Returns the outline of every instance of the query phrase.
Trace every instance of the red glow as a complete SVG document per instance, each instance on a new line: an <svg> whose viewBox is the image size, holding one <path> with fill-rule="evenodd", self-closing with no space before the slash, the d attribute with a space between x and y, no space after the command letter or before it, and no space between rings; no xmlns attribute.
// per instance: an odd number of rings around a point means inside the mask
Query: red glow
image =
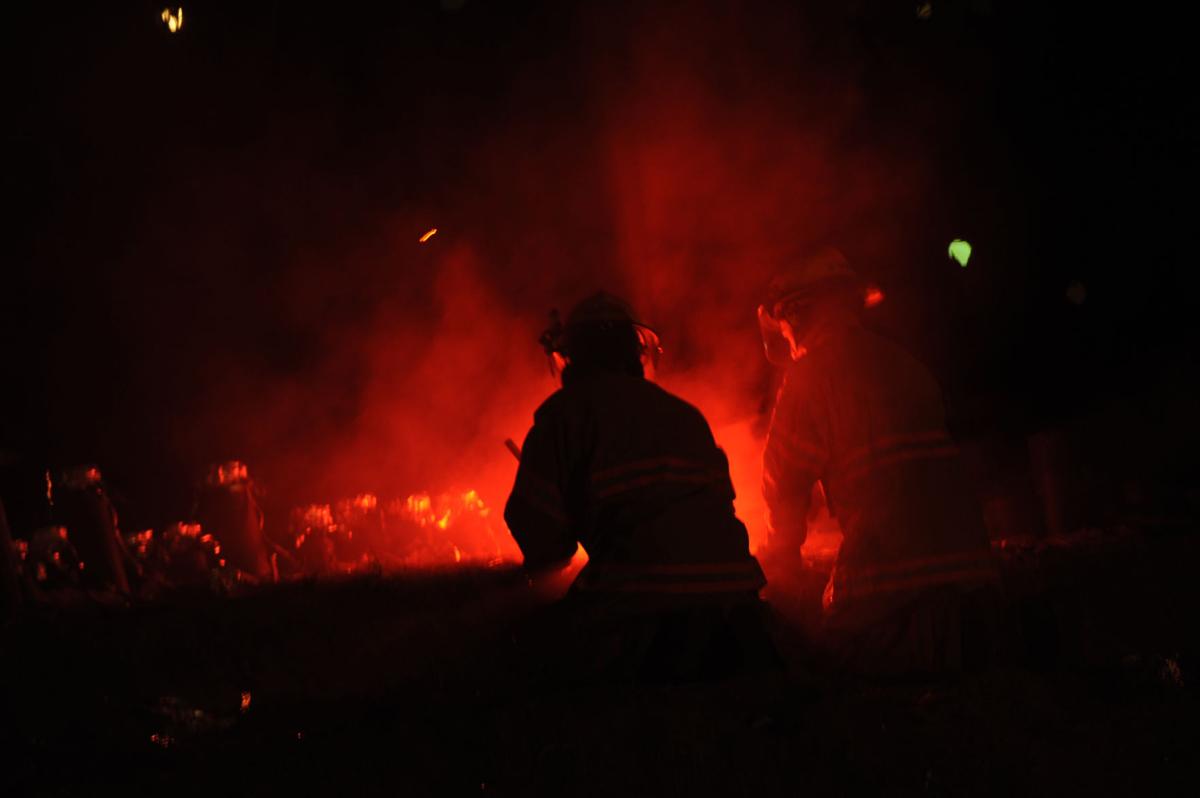
<svg viewBox="0 0 1200 798"><path fill-rule="evenodd" d="M663 386L701 408L729 457L738 513L747 525L752 549L761 550L767 538L759 479L770 386L753 325L759 287L798 251L817 244L852 245L851 261L883 262L902 239L929 181L919 152L897 149L899 137L846 134L865 129L863 88L830 71L800 69L808 42L799 16L782 20L777 41L753 50L728 35L730 19L697 15L686 5L647 4L634 26L597 12L580 28L600 32L580 43L579 61L588 64L579 101L588 125L575 126L524 114L496 120L462 166L482 190L456 193L455 235L433 248L411 248L411 232L429 221L395 217L345 249L373 266L364 317L327 334L319 310L341 281L329 279L334 253L319 253L295 271L308 279L281 286L281 307L322 335L321 358L303 384L263 385L250 373L246 417L269 422L254 425L214 410L204 429L240 425L233 433L270 458L263 470L295 482L277 489L300 503L373 493L378 505L354 510L381 515L387 550L403 563L452 564L520 558L499 516L517 465L514 460L535 408L557 387L535 342L549 311L600 288L623 294L662 336L666 349L658 374ZM836 550L836 521L817 522L804 551L817 558ZM530 152L530 125L549 124L544 146ZM324 409L353 394L353 421ZM462 506L469 485L492 516ZM869 308L883 301L883 291L874 287L863 299ZM417 255L405 269L394 268L397 252ZM621 41L619 65L610 58L613 40ZM783 62L796 80L775 79ZM418 240L426 245L439 231L431 226ZM530 91L537 101L535 81L516 92Z"/></svg>
<svg viewBox="0 0 1200 798"><path fill-rule="evenodd" d="M876 286L870 286L867 290L864 299L864 306L868 308L875 307L884 301L885 295L883 291Z"/></svg>

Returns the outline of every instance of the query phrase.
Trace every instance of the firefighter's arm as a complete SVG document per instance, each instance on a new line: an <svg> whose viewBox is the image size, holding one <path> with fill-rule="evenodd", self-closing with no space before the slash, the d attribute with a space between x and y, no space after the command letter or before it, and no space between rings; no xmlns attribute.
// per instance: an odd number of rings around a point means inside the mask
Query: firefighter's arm
<svg viewBox="0 0 1200 798"><path fill-rule="evenodd" d="M788 552L797 557L806 539L814 485L826 471L829 459L829 448L817 403L811 395L811 387L797 380L797 373L791 372L780 391L764 452L763 473L763 492L766 505L771 551L778 556Z"/></svg>
<svg viewBox="0 0 1200 798"><path fill-rule="evenodd" d="M515 483L504 512L505 521L523 555L526 568L537 569L564 565L576 553L577 541L569 526L563 495L557 454L554 443L555 437L546 423L535 420L521 450L521 458Z"/></svg>

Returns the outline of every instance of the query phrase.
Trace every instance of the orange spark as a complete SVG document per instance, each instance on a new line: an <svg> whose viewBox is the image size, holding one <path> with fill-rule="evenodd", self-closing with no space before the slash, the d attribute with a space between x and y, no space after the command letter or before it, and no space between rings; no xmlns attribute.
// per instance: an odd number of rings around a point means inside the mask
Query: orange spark
<svg viewBox="0 0 1200 798"><path fill-rule="evenodd" d="M168 29L171 33L176 33L183 27L184 19L182 7L178 7L173 13L169 7L162 10L161 17L163 22L167 25Z"/></svg>
<svg viewBox="0 0 1200 798"><path fill-rule="evenodd" d="M426 243L430 239L438 232L438 228L432 228L419 238L419 243Z"/></svg>

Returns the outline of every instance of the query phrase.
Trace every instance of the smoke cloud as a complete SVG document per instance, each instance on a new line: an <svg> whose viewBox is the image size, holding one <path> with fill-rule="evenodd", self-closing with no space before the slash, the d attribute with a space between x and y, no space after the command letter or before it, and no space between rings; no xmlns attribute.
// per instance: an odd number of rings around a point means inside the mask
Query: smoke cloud
<svg viewBox="0 0 1200 798"><path fill-rule="evenodd" d="M732 461L740 515L762 540L759 458L774 380L761 356L754 316L760 287L808 246L839 245L869 278L882 276L929 195L927 122L906 124L921 115L871 105L871 84L879 70L848 17L781 4L647 4L559 6L517 20L504 10L468 3L453 13L366 39L354 51L325 51L302 38L288 51L286 20L277 20L270 64L261 61L265 39L233 39L223 60L194 58L139 82L145 67L107 54L71 102L84 98L81 124L116 154L88 179L124 185L123 212L71 211L86 223L78 244L59 253L63 261L104 239L103 280L85 284L113 301L102 315L120 386L102 410L117 422L61 456L108 459L132 496L156 505L155 524L184 513L184 485L209 461L243 457L266 487L277 517L289 505L372 491L386 498L421 491L476 489L493 509L503 505L516 465L502 441L522 439L537 406L555 387L536 341L553 306L561 309L598 288L625 295L663 338L662 384L703 410ZM65 400L51 412L63 431L90 429L96 417ZM107 131L99 87L117 85L128 119ZM175 134L170 142L141 128L140 107L153 107L158 128ZM199 15L188 34L212 36Z"/></svg>

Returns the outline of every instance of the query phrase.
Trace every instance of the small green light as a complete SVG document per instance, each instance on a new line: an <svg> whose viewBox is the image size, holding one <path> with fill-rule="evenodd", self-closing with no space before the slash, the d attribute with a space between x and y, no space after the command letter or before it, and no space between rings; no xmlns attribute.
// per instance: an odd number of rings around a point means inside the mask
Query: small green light
<svg viewBox="0 0 1200 798"><path fill-rule="evenodd" d="M948 250L949 257L958 261L961 267L966 267L972 251L972 247L967 241L960 239L954 239L950 244Z"/></svg>

